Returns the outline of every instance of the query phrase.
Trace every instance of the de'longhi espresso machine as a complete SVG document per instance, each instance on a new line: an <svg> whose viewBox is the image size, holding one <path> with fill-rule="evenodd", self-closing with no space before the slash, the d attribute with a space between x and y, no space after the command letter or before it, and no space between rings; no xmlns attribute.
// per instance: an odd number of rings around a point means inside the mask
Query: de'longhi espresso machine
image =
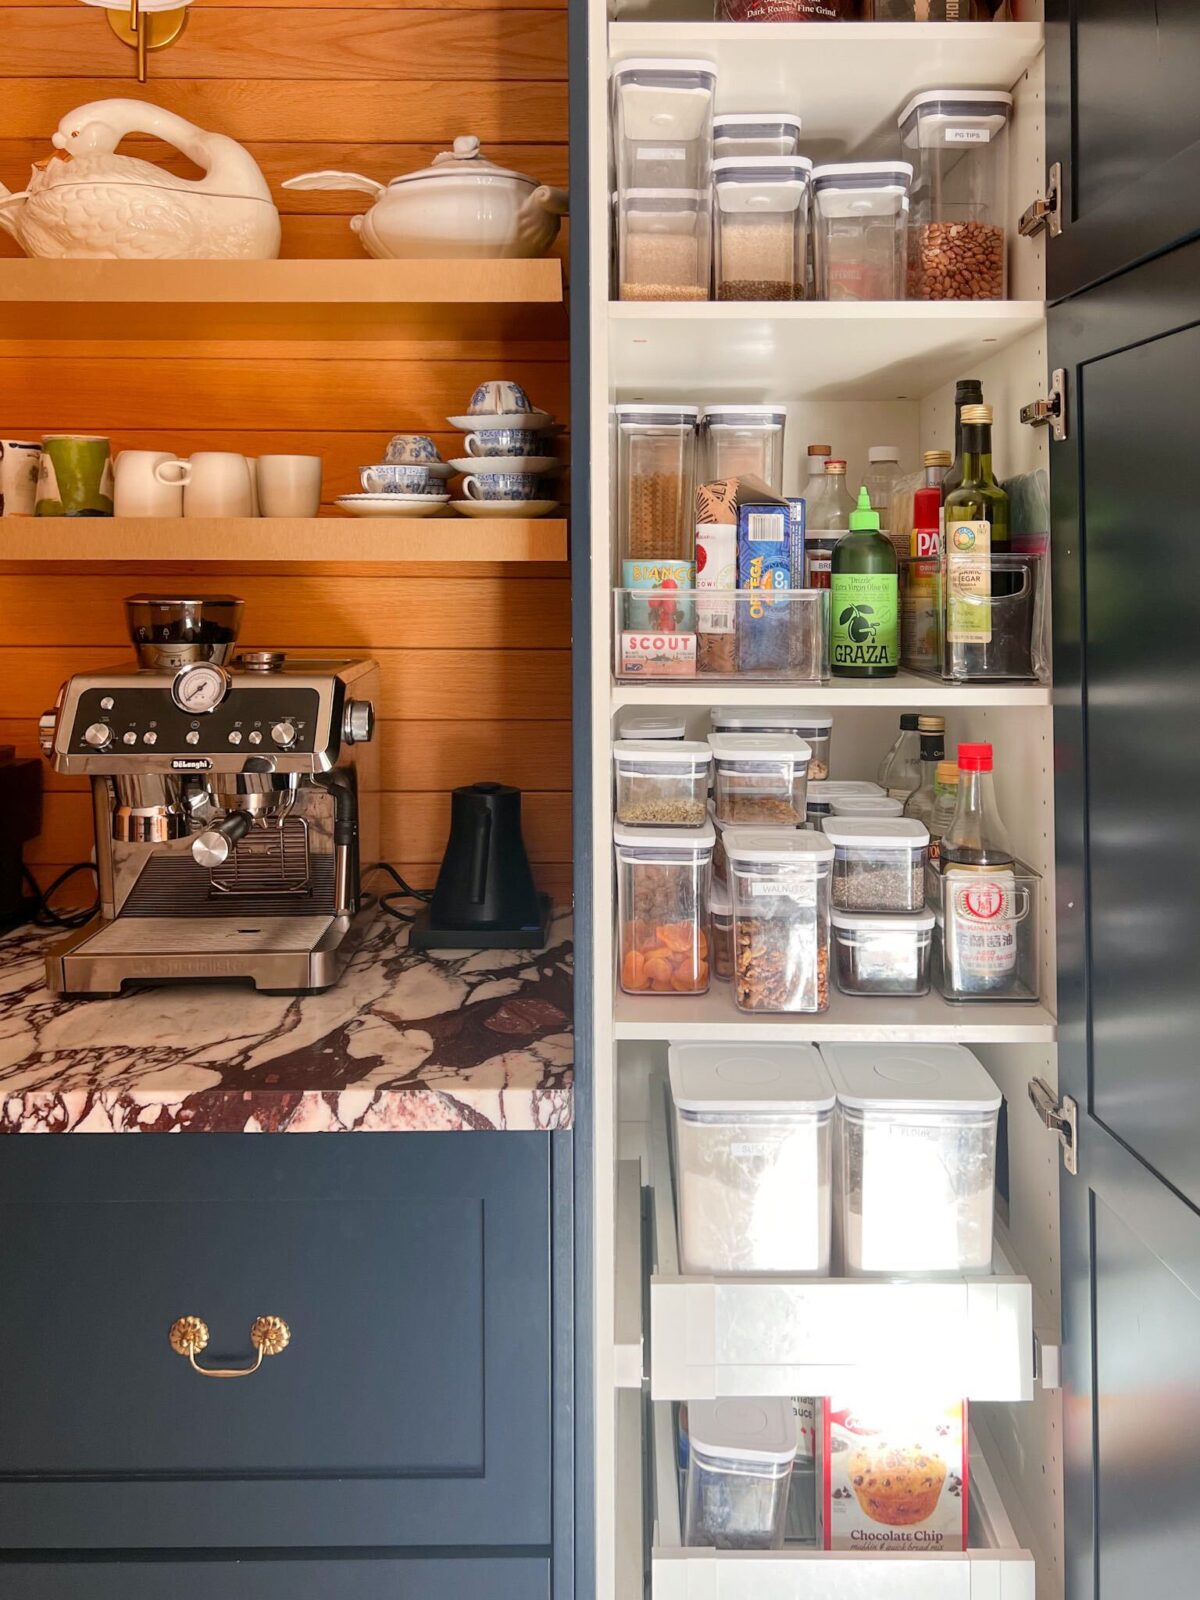
<svg viewBox="0 0 1200 1600"><path fill-rule="evenodd" d="M362 921L361 865L377 860L377 754L372 740L379 669L372 660L291 658L269 649L233 653L244 602L227 594L189 597L140 594L124 602L137 664L75 675L62 687L56 708L41 718L42 749L56 771L91 779L100 912L47 955L47 985L55 994L113 994L129 981L247 980L266 991L320 990L333 985L356 944Z"/></svg>

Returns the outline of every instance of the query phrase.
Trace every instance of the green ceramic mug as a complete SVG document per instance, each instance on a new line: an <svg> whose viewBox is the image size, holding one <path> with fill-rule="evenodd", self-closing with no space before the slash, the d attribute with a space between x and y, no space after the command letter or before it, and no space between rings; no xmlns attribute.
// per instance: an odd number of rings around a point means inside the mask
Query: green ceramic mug
<svg viewBox="0 0 1200 1600"><path fill-rule="evenodd" d="M69 435L44 436L37 493L36 515L40 517L97 517L113 515L113 474L109 439L96 436Z"/></svg>

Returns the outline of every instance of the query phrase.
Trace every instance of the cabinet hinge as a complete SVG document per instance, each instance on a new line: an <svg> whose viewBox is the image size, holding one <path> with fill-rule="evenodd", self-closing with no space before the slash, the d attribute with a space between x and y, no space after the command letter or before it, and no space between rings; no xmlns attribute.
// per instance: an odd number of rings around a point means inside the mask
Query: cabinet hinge
<svg viewBox="0 0 1200 1600"><path fill-rule="evenodd" d="M1062 234L1060 205L1062 189L1062 171L1060 162L1050 166L1045 197L1036 199L1022 214L1018 224L1019 233L1025 237L1032 237L1044 229L1054 238Z"/></svg>
<svg viewBox="0 0 1200 1600"><path fill-rule="evenodd" d="M1034 401L1022 407L1020 413L1020 422L1032 426L1049 426L1053 439L1060 442L1068 437L1067 396L1067 379L1065 369L1055 369L1052 374L1050 391L1045 398Z"/></svg>
<svg viewBox="0 0 1200 1600"><path fill-rule="evenodd" d="M1062 1148L1063 1164L1069 1175L1076 1175L1078 1170L1078 1106L1073 1098L1064 1095L1060 1101L1042 1078L1034 1078L1029 1082L1028 1091L1030 1100L1046 1128L1056 1133Z"/></svg>

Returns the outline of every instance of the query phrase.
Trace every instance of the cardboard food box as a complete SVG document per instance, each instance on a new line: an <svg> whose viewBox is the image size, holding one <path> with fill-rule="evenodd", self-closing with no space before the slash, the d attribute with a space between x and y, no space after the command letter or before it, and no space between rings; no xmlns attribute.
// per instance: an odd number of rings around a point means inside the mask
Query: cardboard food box
<svg viewBox="0 0 1200 1600"><path fill-rule="evenodd" d="M793 588L793 512L787 501L775 495L759 480L749 476L715 481L701 486L697 494L697 589L726 595L731 587L765 597L735 604L697 600L697 626L701 672L724 673L785 667L789 652L788 601L771 602L771 592Z"/></svg>
<svg viewBox="0 0 1200 1600"><path fill-rule="evenodd" d="M969 1486L967 1403L919 1406L905 1401L853 1406L836 1396L823 1403L821 1520L825 1550L959 1552L967 1549Z"/></svg>

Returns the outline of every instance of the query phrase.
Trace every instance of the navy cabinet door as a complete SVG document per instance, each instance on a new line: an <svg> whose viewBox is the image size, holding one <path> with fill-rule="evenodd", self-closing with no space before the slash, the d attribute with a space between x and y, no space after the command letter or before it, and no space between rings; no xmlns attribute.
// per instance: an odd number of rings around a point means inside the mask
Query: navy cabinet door
<svg viewBox="0 0 1200 1600"><path fill-rule="evenodd" d="M1186 245L1050 311L1051 362L1068 370L1073 397L1071 438L1050 448L1054 519L1060 1089L1079 1103L1078 1176L1062 1175L1067 1600L1194 1595L1199 1581L1200 1409L1200 983L1200 558L1194 480L1200 456L1200 416L1194 403L1200 362L1200 243Z"/></svg>
<svg viewBox="0 0 1200 1600"><path fill-rule="evenodd" d="M1047 162L1061 164L1064 190L1060 205L1064 233L1049 241L1047 252L1049 297L1059 299L1190 237L1200 229L1200 7L1195 0L1047 0Z"/></svg>
<svg viewBox="0 0 1200 1600"><path fill-rule="evenodd" d="M0 1550L508 1546L550 1546L550 1139L542 1133L455 1134L6 1139L0 1150ZM234 1367L254 1356L247 1333L258 1315L279 1315L291 1325L291 1344L251 1376L225 1381L201 1376L168 1344L169 1325L183 1314L202 1317L212 1334L200 1364Z"/></svg>
<svg viewBox="0 0 1200 1600"><path fill-rule="evenodd" d="M472 1559L414 1557L362 1559L283 1558L197 1561L5 1562L0 1558L0 1592L6 1600L452 1600L550 1600L549 1561L522 1554L494 1554Z"/></svg>

